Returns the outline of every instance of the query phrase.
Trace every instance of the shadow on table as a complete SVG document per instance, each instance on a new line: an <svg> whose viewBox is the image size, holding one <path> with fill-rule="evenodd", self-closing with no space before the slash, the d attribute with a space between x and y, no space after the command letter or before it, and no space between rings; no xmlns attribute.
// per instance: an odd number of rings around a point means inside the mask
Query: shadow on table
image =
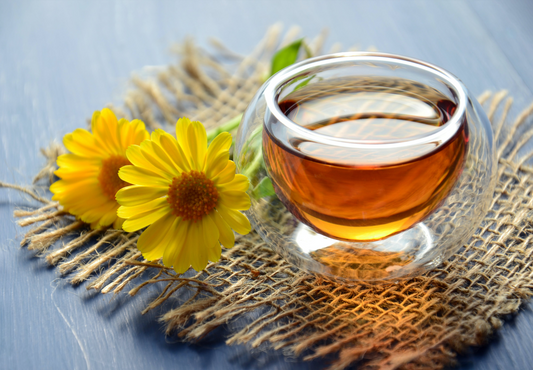
<svg viewBox="0 0 533 370"><path fill-rule="evenodd" d="M488 338L483 346L475 347L471 347L464 353L458 356L457 360L460 368L465 370L484 369L488 361L494 364L494 368L503 369L524 369L531 368L531 363L518 363L517 359L522 359L530 356L523 356L527 352L531 353L531 349L529 345L533 331L533 312L530 301L520 309L520 315L507 315L503 320L503 327L495 332Z"/></svg>
<svg viewBox="0 0 533 370"><path fill-rule="evenodd" d="M304 361L300 358L293 358L285 357L282 351L276 351L263 346L255 350L245 345L228 346L225 342L230 333L228 324L216 328L196 343L183 342L174 332L166 337L164 325L158 321L161 315L176 307L190 296L186 294L169 299L160 306L142 315L141 311L151 302L157 298L164 287L162 284L154 284L142 292L132 297L126 293L122 292L114 296L110 294L105 296L94 290L84 291L83 285L73 289L80 291L80 296L84 304L92 306L110 326L119 330L132 332L139 349L148 352L147 355L153 355L153 346L157 347L159 352L170 353L176 360L202 369L215 368L250 369L324 369L332 359L327 358L313 361ZM230 326L243 326L246 322L231 322ZM96 297L106 297L99 301Z"/></svg>

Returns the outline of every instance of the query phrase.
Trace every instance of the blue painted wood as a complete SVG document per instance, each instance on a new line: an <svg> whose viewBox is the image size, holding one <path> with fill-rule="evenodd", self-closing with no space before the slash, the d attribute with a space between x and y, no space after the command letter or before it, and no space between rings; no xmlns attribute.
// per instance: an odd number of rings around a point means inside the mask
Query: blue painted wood
<svg viewBox="0 0 533 370"><path fill-rule="evenodd" d="M383 51L408 55L432 62L452 71L477 95L487 89L508 89L515 98L517 112L533 101L532 78L528 62L532 60L530 15L533 4L525 1L499 4L497 0L486 0L470 3L453 1L433 2L411 0L365 1L253 1L237 0L182 2L118 1L114 2L52 1L0 1L0 180L28 184L43 162L38 149L77 127L84 126L86 117L109 102L119 103L131 73L149 65L165 65L173 60L168 46L190 34L204 46L209 37L215 36L237 52L248 54L272 23L281 21L286 25L300 24L303 35L314 36L324 27L331 29L328 44L339 41L347 47L357 44L363 48L374 46ZM286 359L278 352L252 352L244 346L227 347L224 343L224 330L218 331L199 344L182 344L173 337L165 338L157 318L161 309L142 317L139 312L158 289L135 298L107 297L65 284L56 271L25 249L17 248L22 230L15 225L12 215L14 208L30 206L32 202L14 191L0 190L0 369L7 369L234 369L316 369L325 367L327 361L306 362ZM533 312L526 310L507 323L486 348L469 352L460 358L462 369L527 369L533 361Z"/></svg>
<svg viewBox="0 0 533 370"><path fill-rule="evenodd" d="M533 86L533 68L531 68L531 56L533 53L533 44L531 41L531 35L533 35L533 8L530 1L526 0L515 1L510 4L505 2L494 2L489 6L482 0L478 0L470 3L470 7L476 14L479 21L486 25L487 30L494 41L506 56L509 62L517 72L524 83L528 86Z"/></svg>

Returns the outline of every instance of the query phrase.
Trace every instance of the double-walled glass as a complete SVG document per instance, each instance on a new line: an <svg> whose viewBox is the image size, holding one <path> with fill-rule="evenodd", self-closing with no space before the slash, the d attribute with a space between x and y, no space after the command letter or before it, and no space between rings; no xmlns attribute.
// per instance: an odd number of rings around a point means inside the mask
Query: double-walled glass
<svg viewBox="0 0 533 370"><path fill-rule="evenodd" d="M309 59L280 71L262 86L244 114L235 145L234 157L238 171L250 177L252 206L248 213L253 226L269 246L302 269L348 280L370 280L393 279L416 275L436 266L464 244L472 235L486 212L492 197L495 179L495 168L492 131L488 120L477 102L458 79L444 70L424 62L404 57L378 53L341 53Z"/></svg>

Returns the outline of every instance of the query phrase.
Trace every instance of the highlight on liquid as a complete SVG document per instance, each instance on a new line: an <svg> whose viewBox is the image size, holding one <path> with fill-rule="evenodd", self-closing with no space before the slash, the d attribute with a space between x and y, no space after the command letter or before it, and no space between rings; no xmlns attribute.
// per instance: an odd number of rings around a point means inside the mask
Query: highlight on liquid
<svg viewBox="0 0 533 370"><path fill-rule="evenodd" d="M410 228L431 214L448 195L462 170L467 151L468 137L467 122L463 121L455 134L445 142L437 142L426 145L383 150L376 144L367 149L355 149L302 139L280 122L265 122L263 133L263 149L265 162L278 197L298 219L320 233L333 238L350 241L366 241L382 239ZM278 103L281 110L293 123L326 137L377 142L391 140L408 140L430 134L447 123L457 107L454 102L434 88L408 79L376 77L355 77L313 83L283 97Z"/></svg>

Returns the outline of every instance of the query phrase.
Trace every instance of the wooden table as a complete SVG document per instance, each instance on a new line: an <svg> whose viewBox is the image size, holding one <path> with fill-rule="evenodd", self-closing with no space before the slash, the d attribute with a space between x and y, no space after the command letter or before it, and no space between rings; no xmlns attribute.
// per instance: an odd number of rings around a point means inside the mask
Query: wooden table
<svg viewBox="0 0 533 370"><path fill-rule="evenodd" d="M247 1L243 0L162 2L134 1L16 1L0 0L0 180L28 184L43 162L39 149L85 123L86 118L109 102L119 103L131 73L151 65L166 65L175 59L169 52L169 46L190 34L203 46L212 35L221 40L231 49L242 54L249 53L271 24L281 20L286 26L301 25L301 35L313 37L325 26L330 30L328 44L340 42L347 48L355 44L365 49L373 45L381 51L407 55L434 63L453 72L477 95L486 90L507 89L515 99L514 115L533 101L533 2L487 0L471 1L289 1ZM144 295L131 299L124 296L110 297L69 286L54 269L25 249L18 249L21 232L11 216L14 208L28 206L32 203L14 191L0 189L0 368L11 369L278 369L317 369L325 367L325 361L306 362L286 359L278 352L251 352L244 346L227 347L224 343L224 328L197 345L179 343L174 337L165 337L157 320L158 310L142 317L139 312L150 297ZM517 317L510 318L488 346L459 357L462 369L527 369L533 367L533 312L525 306Z"/></svg>

